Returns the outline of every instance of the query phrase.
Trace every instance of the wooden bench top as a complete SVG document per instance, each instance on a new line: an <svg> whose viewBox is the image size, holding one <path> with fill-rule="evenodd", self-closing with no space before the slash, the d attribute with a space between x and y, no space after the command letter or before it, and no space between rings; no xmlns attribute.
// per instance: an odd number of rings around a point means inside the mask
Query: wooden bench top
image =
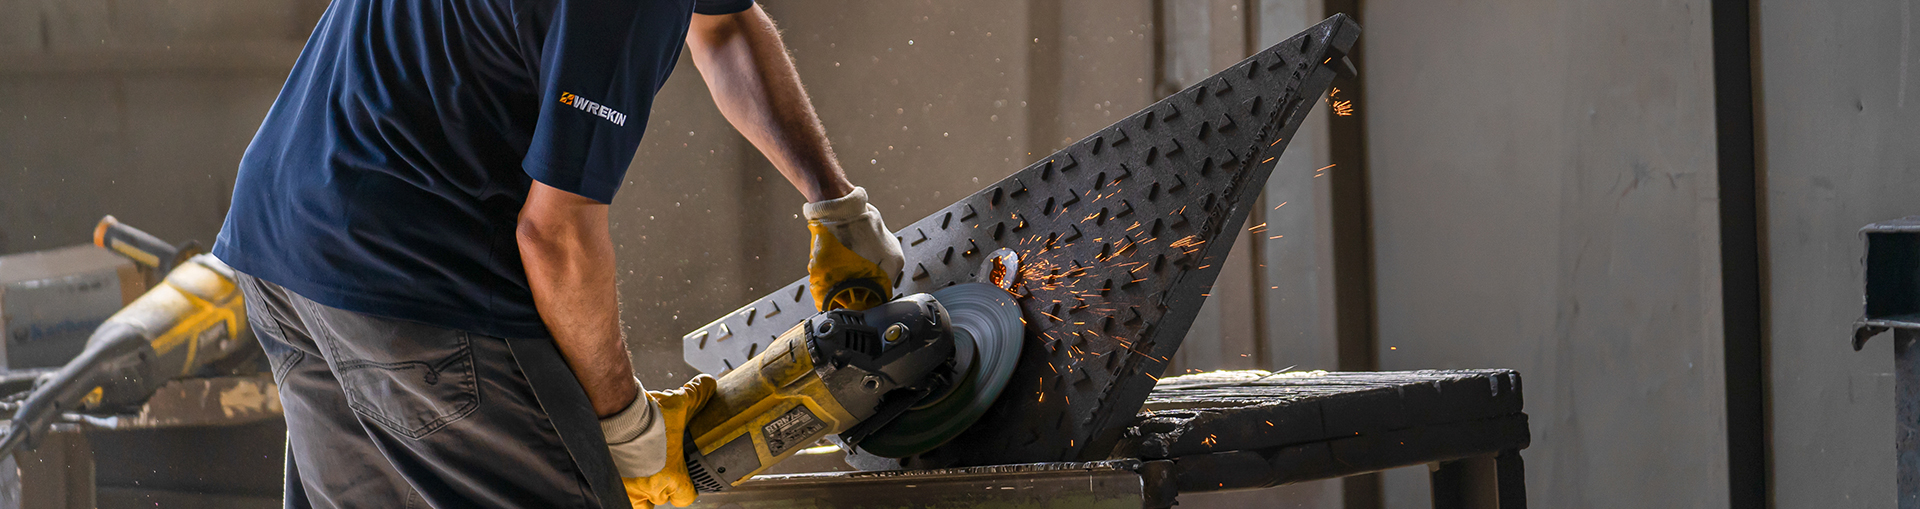
<svg viewBox="0 0 1920 509"><path fill-rule="evenodd" d="M1173 460L1180 492L1262 487L1477 456L1525 448L1530 441L1517 372L1503 369L1382 372L1307 372L1221 371L1162 379L1111 456L1147 460Z"/></svg>
<svg viewBox="0 0 1920 509"><path fill-rule="evenodd" d="M704 495L697 507L808 507L867 508L911 504L917 507L972 507L986 502L1066 507L1170 507L1180 493L1262 487L1376 471L1397 467L1486 457L1525 448L1529 439L1518 374L1510 369L1391 372L1214 372L1161 379L1108 461L1001 465L925 470L861 472L844 471L760 476L727 493Z"/></svg>

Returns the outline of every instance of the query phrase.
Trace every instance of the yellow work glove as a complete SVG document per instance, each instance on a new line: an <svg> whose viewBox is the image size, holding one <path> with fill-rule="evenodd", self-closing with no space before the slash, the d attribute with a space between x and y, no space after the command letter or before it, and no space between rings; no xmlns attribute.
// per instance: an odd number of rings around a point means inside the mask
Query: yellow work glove
<svg viewBox="0 0 1920 509"><path fill-rule="evenodd" d="M868 202L867 191L858 187L844 197L806 204L803 209L812 237L808 267L810 288L818 310L825 311L840 308L863 310L886 302L892 294L893 275L899 273L904 263L900 242L887 229L877 209Z"/></svg>
<svg viewBox="0 0 1920 509"><path fill-rule="evenodd" d="M667 391L644 391L644 398L620 413L602 420L601 425L608 439L610 451L631 503L638 509L652 509L658 504L670 504L682 508L693 503L698 494L691 482L685 462L684 443L686 435L686 424L714 393L718 383L714 377L701 373L682 387Z"/></svg>

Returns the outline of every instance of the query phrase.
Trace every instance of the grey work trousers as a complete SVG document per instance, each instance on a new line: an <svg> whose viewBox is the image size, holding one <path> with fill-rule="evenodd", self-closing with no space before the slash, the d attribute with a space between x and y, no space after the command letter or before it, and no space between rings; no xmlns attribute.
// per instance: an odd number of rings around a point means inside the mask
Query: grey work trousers
<svg viewBox="0 0 1920 509"><path fill-rule="evenodd" d="M246 300L248 318L271 363L288 426L285 502L287 508L520 508L630 508L588 398L550 339L504 339L322 306L274 284L236 272L237 283Z"/></svg>

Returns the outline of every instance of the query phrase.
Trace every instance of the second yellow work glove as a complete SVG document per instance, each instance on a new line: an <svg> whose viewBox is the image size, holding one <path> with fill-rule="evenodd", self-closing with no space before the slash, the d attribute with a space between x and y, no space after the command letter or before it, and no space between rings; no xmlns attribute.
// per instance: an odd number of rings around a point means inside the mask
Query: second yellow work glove
<svg viewBox="0 0 1920 509"><path fill-rule="evenodd" d="M652 509L659 504L671 504L678 507L690 506L699 494L692 484L685 462L686 424L714 393L719 383L714 377L701 373L683 386L669 391L648 391L627 410L602 420L602 427L608 438L610 450L630 501L636 509Z"/></svg>
<svg viewBox="0 0 1920 509"><path fill-rule="evenodd" d="M893 276L901 271L904 264L900 242L887 229L877 209L869 203L866 189L857 187L845 197L806 204L803 209L812 238L808 267L810 288L818 310L825 311L840 308L863 310L886 302L892 294Z"/></svg>

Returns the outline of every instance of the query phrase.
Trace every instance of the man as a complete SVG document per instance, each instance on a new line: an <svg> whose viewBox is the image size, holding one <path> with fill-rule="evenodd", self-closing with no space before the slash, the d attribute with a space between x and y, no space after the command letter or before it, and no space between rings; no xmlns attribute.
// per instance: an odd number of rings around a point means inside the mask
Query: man
<svg viewBox="0 0 1920 509"><path fill-rule="evenodd" d="M607 210L642 137L652 99L686 46L724 115L803 193L814 243L808 271L818 307L865 307L884 300L901 263L899 247L862 191L844 178L770 19L750 0L333 0L241 162L231 209L213 252L237 270L252 325L270 359L288 422L287 507L615 507L689 504L694 497L681 452L685 421L714 390L706 374L675 391L646 392L632 374L619 323Z"/></svg>

